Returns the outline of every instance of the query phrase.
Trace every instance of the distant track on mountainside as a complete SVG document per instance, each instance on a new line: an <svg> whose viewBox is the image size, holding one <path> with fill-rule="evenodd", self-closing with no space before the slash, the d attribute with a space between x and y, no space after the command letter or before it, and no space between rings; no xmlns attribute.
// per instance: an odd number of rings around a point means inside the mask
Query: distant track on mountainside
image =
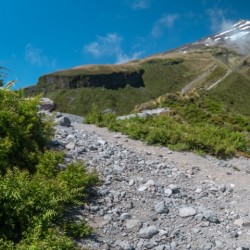
<svg viewBox="0 0 250 250"><path fill-rule="evenodd" d="M188 92L197 86L197 84L205 80L208 75L219 66L215 65L214 66L209 69L209 70L198 77L192 81L181 90L181 93L184 94Z"/></svg>
<svg viewBox="0 0 250 250"><path fill-rule="evenodd" d="M210 90L217 86L220 82L221 82L228 76L232 73L232 70L228 69L225 75L221 78L208 87L206 90Z"/></svg>

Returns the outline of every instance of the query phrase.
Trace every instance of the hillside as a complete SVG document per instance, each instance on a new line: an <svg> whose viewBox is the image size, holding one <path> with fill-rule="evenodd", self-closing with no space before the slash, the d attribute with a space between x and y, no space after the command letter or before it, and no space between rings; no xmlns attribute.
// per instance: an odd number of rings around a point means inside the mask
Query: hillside
<svg viewBox="0 0 250 250"><path fill-rule="evenodd" d="M94 103L103 110L110 108L114 110L118 114L123 114L131 112L136 105L148 101L166 93L172 93L178 91L184 93L188 92L194 88L199 89L206 89L214 96L237 111L250 116L250 100L249 96L250 86L250 78L249 29L250 31L249 21L242 20L226 31L220 33L170 51L151 56L143 59L117 65L87 65L52 73L41 77L36 85L26 89L26 93L29 95L40 93L54 100L58 104L57 108L61 111L80 115L84 115L89 112Z"/></svg>

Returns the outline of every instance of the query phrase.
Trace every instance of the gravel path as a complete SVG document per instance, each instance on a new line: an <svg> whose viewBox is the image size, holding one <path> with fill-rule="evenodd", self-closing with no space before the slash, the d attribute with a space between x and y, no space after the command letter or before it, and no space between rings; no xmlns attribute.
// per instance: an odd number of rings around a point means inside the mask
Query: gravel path
<svg viewBox="0 0 250 250"><path fill-rule="evenodd" d="M91 169L95 169L103 182L101 186L97 188L99 196L82 211L82 216L86 217L88 221L96 230L95 234L88 239L79 240L79 244L90 249L120 249L129 250L152 249L156 250L177 249L199 249L203 250L212 249L250 249L250 178L248 174L250 170L250 161L243 158L234 159L223 161L210 157L201 157L191 153L185 153L173 152L166 148L147 145L139 141L132 140L119 133L111 133L104 128L73 122L71 127L57 125L55 139L67 153L66 161L79 160L85 160L87 166Z"/></svg>

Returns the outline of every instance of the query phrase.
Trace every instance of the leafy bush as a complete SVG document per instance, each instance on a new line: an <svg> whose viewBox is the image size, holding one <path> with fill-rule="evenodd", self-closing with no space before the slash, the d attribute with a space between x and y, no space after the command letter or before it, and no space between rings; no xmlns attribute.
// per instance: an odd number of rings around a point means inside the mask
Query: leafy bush
<svg viewBox="0 0 250 250"><path fill-rule="evenodd" d="M203 152L220 157L226 157L235 155L241 152L250 153L250 141L249 136L250 120L246 117L232 112L226 109L223 105L212 98L205 93L193 91L187 95L183 95L179 93L175 93L168 94L157 99L156 102L150 102L154 108L156 103L161 107L165 107L170 108L170 112L158 116L142 118L137 117L125 120L112 120L112 126L110 126L111 120L106 121L105 115L99 113L98 120L93 119L92 122L98 125L105 125L112 130L119 131L134 139L143 140L150 144L156 144L166 146L174 150L189 150L203 153ZM91 113L90 116L95 117ZM140 110L141 107L136 108Z"/></svg>
<svg viewBox="0 0 250 250"><path fill-rule="evenodd" d="M70 207L82 205L86 197L88 189L97 183L98 180L95 174L87 174L85 167L81 163L71 164L64 170L58 169L58 164L62 162L62 157L58 157L58 153L54 152L46 152L43 156L44 159L39 164L38 170L35 174L31 174L26 170L21 170L16 168L8 170L6 174L0 177L0 219L1 223L0 228L0 238L8 240L22 245L24 240L26 243L31 242L34 236L38 240L44 241L51 238L50 233L53 232L58 239L61 233L65 239L74 232L60 231L60 228L77 229L76 226L72 226L71 222L65 218L65 214ZM82 228L81 236L87 236L91 231L87 225L81 224ZM53 158L53 166L47 167L46 160Z"/></svg>
<svg viewBox="0 0 250 250"><path fill-rule="evenodd" d="M69 164L65 169L59 168L64 159L64 155L59 152L50 151L46 149L46 145L53 134L52 123L47 119L38 114L38 110L39 98L25 99L21 92L14 92L4 89L0 89L0 204L0 249L10 250L15 249L19 250L62 249L69 250L78 249L71 237L84 237L92 232L92 229L83 221L69 215L71 210L82 206L90 194L93 186L98 184L98 179L96 173L88 173L83 163L81 162Z"/></svg>
<svg viewBox="0 0 250 250"><path fill-rule="evenodd" d="M3 174L7 169L15 166L21 168L26 168L33 172L35 164L37 164L39 155L44 152L44 148L51 137L53 133L52 124L38 115L39 98L27 99L24 98L21 92L16 92L0 89L0 161L1 163L0 170Z"/></svg>
<svg viewBox="0 0 250 250"><path fill-rule="evenodd" d="M91 124L96 124L101 127L107 126L106 127L110 128L115 124L116 116L115 114L111 113L102 113L98 106L94 105L93 105L91 110L87 116L86 115L85 121L86 123Z"/></svg>

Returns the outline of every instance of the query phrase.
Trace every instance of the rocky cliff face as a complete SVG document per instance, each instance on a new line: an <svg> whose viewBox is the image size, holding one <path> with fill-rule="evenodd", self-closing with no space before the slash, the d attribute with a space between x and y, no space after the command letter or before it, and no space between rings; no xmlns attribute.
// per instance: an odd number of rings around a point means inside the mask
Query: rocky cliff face
<svg viewBox="0 0 250 250"><path fill-rule="evenodd" d="M58 89L72 89L88 87L101 87L109 89L116 89L123 88L127 85L138 88L145 86L142 78L144 71L142 70L131 72L113 72L105 74L85 74L69 75L65 74L63 75L55 73L43 76L39 78L38 86L41 90L52 91Z"/></svg>

